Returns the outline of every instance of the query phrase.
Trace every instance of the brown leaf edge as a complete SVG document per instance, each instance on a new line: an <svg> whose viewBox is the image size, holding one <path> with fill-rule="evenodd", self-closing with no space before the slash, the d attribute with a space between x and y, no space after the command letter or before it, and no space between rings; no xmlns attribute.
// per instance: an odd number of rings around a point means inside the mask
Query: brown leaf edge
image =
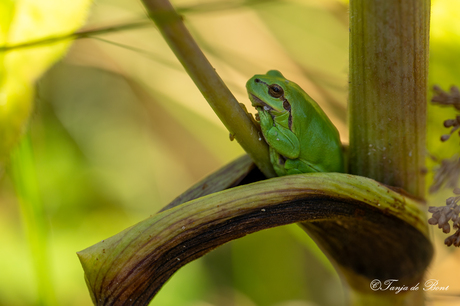
<svg viewBox="0 0 460 306"><path fill-rule="evenodd" d="M371 179L347 174L331 173L316 173L279 177L229 189L193 200L161 212L129 228L78 253L79 258L84 269L88 287L95 305L147 305L161 287L179 268L227 242L263 229L298 222L309 221L303 225L329 257L352 284L357 278L365 280L395 278L408 285L416 284L421 278L432 257L433 251L428 235L423 205L414 199L393 190Z"/></svg>

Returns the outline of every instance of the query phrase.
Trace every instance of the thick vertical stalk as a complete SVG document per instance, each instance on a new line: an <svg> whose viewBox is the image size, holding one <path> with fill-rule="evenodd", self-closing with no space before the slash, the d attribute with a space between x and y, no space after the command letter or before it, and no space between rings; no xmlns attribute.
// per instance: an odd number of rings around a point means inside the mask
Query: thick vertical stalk
<svg viewBox="0 0 460 306"><path fill-rule="evenodd" d="M389 185L400 187L417 196L424 196L424 178L421 172L424 165L425 144L427 76L429 30L430 0L350 0L350 77L349 100L350 140L350 173L369 177Z"/></svg>

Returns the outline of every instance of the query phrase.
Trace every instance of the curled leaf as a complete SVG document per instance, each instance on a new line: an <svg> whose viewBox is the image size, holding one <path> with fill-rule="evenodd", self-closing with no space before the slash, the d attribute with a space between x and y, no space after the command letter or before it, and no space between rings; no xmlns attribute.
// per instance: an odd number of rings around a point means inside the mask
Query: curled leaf
<svg viewBox="0 0 460 306"><path fill-rule="evenodd" d="M397 278L406 284L412 284L419 281L431 259L433 250L429 241L425 216L420 202L404 194L395 191L371 179L347 174L329 173L313 173L273 178L211 194L182 204L161 212L129 228L78 253L93 301L97 305L147 305L161 287L180 267L229 241L266 228L300 222L337 265L353 286L361 286L360 280L384 279L388 277Z"/></svg>

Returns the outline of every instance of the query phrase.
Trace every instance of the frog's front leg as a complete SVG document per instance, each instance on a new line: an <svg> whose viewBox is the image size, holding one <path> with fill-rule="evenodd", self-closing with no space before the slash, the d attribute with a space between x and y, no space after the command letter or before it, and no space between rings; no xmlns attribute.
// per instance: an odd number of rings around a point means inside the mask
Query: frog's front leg
<svg viewBox="0 0 460 306"><path fill-rule="evenodd" d="M299 140L295 134L289 129L283 126L276 122L274 122L272 116L268 112L264 111L259 111L260 125L265 139L271 148L272 148L278 153L286 158L291 159L295 159L299 157L300 153L300 144Z"/></svg>

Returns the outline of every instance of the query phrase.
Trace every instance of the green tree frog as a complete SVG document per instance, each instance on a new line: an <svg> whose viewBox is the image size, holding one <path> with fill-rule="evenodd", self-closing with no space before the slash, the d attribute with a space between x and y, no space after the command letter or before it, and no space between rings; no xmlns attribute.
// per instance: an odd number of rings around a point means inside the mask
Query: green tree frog
<svg viewBox="0 0 460 306"><path fill-rule="evenodd" d="M260 122L261 131L270 148L270 159L276 173L280 176L303 173L318 172L344 172L344 158L338 130L319 106L309 95L296 84L286 79L279 71L272 70L264 75L255 75L247 82L246 87L252 104L258 112L257 118Z"/></svg>

